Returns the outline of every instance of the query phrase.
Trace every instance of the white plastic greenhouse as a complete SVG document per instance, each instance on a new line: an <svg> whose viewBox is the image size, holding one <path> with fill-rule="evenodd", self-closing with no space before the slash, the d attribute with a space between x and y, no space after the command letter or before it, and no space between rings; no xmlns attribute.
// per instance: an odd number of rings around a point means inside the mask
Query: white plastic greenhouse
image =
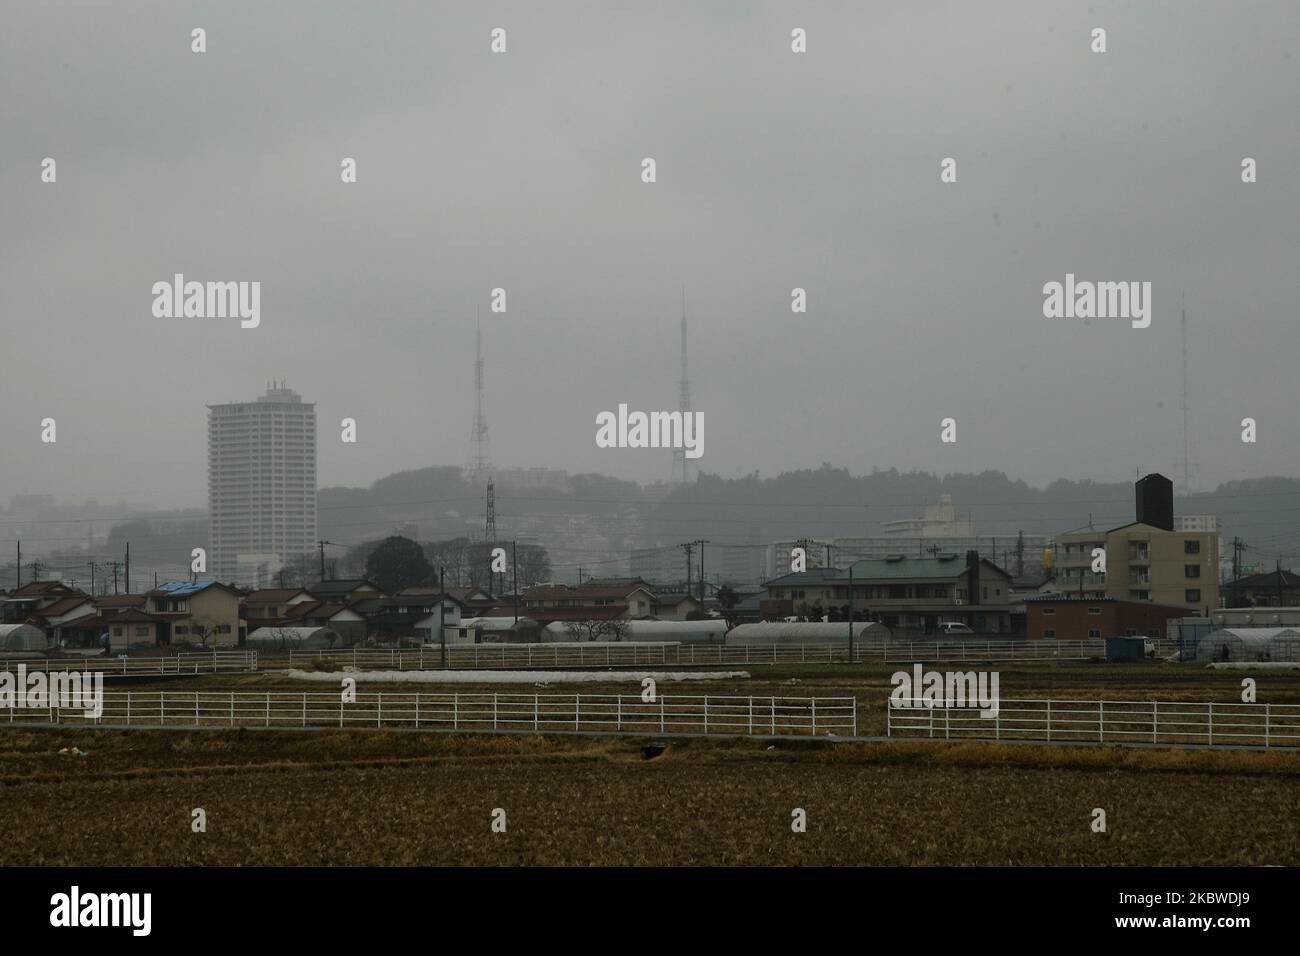
<svg viewBox="0 0 1300 956"><path fill-rule="evenodd" d="M1196 661L1201 662L1259 662L1278 661L1289 662L1300 661L1300 631L1290 628L1234 628L1215 630L1201 638L1196 647Z"/></svg>

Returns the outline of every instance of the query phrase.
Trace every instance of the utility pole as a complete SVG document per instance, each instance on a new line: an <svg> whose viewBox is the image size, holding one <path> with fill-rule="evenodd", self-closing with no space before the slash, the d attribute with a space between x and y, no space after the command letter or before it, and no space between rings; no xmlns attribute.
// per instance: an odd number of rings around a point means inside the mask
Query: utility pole
<svg viewBox="0 0 1300 956"><path fill-rule="evenodd" d="M687 560L686 593L689 595L693 578L692 569L692 558L694 547L694 542L679 545L685 552Z"/></svg>
<svg viewBox="0 0 1300 956"><path fill-rule="evenodd" d="M324 546L326 542L323 540L318 540L320 579L323 583L325 579Z"/></svg>
<svg viewBox="0 0 1300 956"><path fill-rule="evenodd" d="M447 658L445 628L445 611L446 607L445 602L446 598L445 589L445 568L440 565L439 570L440 592L440 626L439 630L441 649L441 668L446 671L447 665Z"/></svg>
<svg viewBox="0 0 1300 956"><path fill-rule="evenodd" d="M704 545L709 543L708 539L698 539L692 543L700 545L700 599L702 606L706 597L706 581L705 576Z"/></svg>
<svg viewBox="0 0 1300 956"><path fill-rule="evenodd" d="M1187 327L1184 293L1181 298L1182 387L1182 448L1184 483L1184 494L1190 496L1192 492L1192 482L1190 474L1189 439L1188 366Z"/></svg>
<svg viewBox="0 0 1300 956"><path fill-rule="evenodd" d="M130 570L130 545L128 541L126 544L125 561L125 588L127 594L131 593Z"/></svg>
<svg viewBox="0 0 1300 956"><path fill-rule="evenodd" d="M120 566L120 562L117 561L109 562L113 572L113 591L114 595L118 595L118 570Z"/></svg>
<svg viewBox="0 0 1300 956"><path fill-rule="evenodd" d="M16 589L21 589L21 540L17 541L16 580Z"/></svg>
<svg viewBox="0 0 1300 956"><path fill-rule="evenodd" d="M90 593L92 597L95 596L95 562L88 562L91 574Z"/></svg>
<svg viewBox="0 0 1300 956"><path fill-rule="evenodd" d="M854 634L853 627L854 605L853 582L853 567L851 563L848 568L849 576L849 584L848 588L849 606L848 616L849 620L849 663L851 664L854 660Z"/></svg>
<svg viewBox="0 0 1300 956"><path fill-rule="evenodd" d="M519 617L518 606L519 597L518 578L517 551L517 541L512 541L513 586L513 600L515 625L517 625Z"/></svg>
<svg viewBox="0 0 1300 956"><path fill-rule="evenodd" d="M1016 549L1016 557L1017 577L1023 577L1024 571L1024 536L1022 528L1018 533Z"/></svg>

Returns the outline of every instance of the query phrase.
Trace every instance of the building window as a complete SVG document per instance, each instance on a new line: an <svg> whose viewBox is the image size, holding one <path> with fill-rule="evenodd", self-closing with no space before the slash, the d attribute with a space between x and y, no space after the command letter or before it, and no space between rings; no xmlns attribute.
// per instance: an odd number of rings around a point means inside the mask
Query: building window
<svg viewBox="0 0 1300 956"><path fill-rule="evenodd" d="M111 629L114 637L119 637L123 635L123 628L120 626L115 626Z"/></svg>
<svg viewBox="0 0 1300 956"><path fill-rule="evenodd" d="M1200 578L1200 565L1191 564L1193 565L1185 565L1185 578Z"/></svg>
<svg viewBox="0 0 1300 956"><path fill-rule="evenodd" d="M1102 613L1102 609L1099 607L1089 607L1087 613L1090 615L1098 616Z"/></svg>
<svg viewBox="0 0 1300 956"><path fill-rule="evenodd" d="M1054 615L1056 609L1053 607L1042 607L1042 615Z"/></svg>
<svg viewBox="0 0 1300 956"><path fill-rule="evenodd" d="M1088 636L1090 639L1097 638L1101 638L1101 630L1098 628L1093 628L1088 630Z"/></svg>
<svg viewBox="0 0 1300 956"><path fill-rule="evenodd" d="M147 625L137 625L134 629L134 636L139 637L147 637L149 634L149 629Z"/></svg>
<svg viewBox="0 0 1300 956"><path fill-rule="evenodd" d="M1201 542L1198 540L1186 540L1184 543L1184 553L1189 555L1198 554L1200 553L1200 546Z"/></svg>
<svg viewBox="0 0 1300 956"><path fill-rule="evenodd" d="M1053 639L1056 637L1056 633L1054 629L1049 628L1043 630L1042 634L1044 639Z"/></svg>
<svg viewBox="0 0 1300 956"><path fill-rule="evenodd" d="M1185 592L1185 603L1199 603L1201 600L1201 591L1198 589L1187 589Z"/></svg>

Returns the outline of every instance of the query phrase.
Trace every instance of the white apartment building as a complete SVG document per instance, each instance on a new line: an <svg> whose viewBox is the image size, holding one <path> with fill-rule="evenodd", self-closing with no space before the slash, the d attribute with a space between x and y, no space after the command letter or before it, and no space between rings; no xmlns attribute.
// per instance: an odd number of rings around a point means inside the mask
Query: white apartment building
<svg viewBox="0 0 1300 956"><path fill-rule="evenodd" d="M267 393L253 402L209 405L209 514L210 536L209 572L220 581L253 587L265 587L288 559L313 551L317 540L317 457L315 404L303 402L298 394L280 383L268 386Z"/></svg>

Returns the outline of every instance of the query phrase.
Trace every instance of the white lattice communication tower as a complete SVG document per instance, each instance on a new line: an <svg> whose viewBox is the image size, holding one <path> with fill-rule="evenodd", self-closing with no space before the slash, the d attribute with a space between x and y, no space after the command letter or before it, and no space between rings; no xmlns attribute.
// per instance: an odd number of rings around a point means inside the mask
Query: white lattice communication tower
<svg viewBox="0 0 1300 956"><path fill-rule="evenodd" d="M484 407L485 386L484 381L484 362L482 352L481 327L476 319L476 353L475 372L476 406L471 433L472 449L470 462L466 469L468 481L475 484L490 476L492 468L488 449L488 429Z"/></svg>
<svg viewBox="0 0 1300 956"><path fill-rule="evenodd" d="M688 376L687 345L687 326L685 292L683 286L682 297L682 312L680 322L680 334L681 362L679 392L679 410L682 414L683 428L691 407L690 386ZM691 460L686 457L685 448L675 448L674 453L671 481L675 484L686 484L691 480Z"/></svg>

